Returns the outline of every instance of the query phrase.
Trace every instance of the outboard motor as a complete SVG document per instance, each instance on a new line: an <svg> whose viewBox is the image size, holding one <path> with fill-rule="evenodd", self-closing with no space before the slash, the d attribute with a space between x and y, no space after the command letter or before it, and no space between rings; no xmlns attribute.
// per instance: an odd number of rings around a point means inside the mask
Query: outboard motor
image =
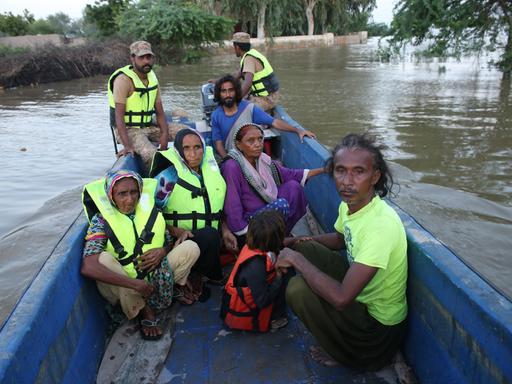
<svg viewBox="0 0 512 384"><path fill-rule="evenodd" d="M201 93L203 106L203 115L204 113L203 119L206 120L207 124L210 125L210 119L212 112L217 108L217 104L214 100L214 83L207 83L202 85L201 89Z"/></svg>

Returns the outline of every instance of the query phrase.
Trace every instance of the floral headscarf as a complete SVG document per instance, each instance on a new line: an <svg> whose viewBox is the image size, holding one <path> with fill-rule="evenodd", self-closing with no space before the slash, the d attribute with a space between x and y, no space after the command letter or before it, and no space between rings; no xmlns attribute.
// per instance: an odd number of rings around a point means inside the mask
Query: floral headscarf
<svg viewBox="0 0 512 384"><path fill-rule="evenodd" d="M141 177L138 173L128 170L119 170L117 171L111 171L106 174L105 179L105 191L112 205L116 206L112 196L115 183L124 178L131 178L135 179L138 185L139 189L139 197L142 193L143 185L143 181Z"/></svg>

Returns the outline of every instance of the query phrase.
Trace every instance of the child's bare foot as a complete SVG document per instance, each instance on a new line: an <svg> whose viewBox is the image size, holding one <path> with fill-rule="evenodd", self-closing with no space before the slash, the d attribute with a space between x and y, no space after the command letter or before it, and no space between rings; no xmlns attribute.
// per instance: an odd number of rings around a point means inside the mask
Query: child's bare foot
<svg viewBox="0 0 512 384"><path fill-rule="evenodd" d="M313 360L314 360L320 364L331 367L338 366L339 364L336 360L329 355L322 347L318 346L311 346L310 349L310 353Z"/></svg>

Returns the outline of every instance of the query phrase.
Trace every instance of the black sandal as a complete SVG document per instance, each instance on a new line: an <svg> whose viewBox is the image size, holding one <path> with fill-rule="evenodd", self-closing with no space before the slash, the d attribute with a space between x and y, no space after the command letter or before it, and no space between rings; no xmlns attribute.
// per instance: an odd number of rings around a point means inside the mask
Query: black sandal
<svg viewBox="0 0 512 384"><path fill-rule="evenodd" d="M159 320L158 319L152 320L146 319L142 319L140 322L140 331L141 335L144 340L159 340L163 335L163 329L161 334L157 335L151 335L147 334L144 332L144 328L157 328Z"/></svg>

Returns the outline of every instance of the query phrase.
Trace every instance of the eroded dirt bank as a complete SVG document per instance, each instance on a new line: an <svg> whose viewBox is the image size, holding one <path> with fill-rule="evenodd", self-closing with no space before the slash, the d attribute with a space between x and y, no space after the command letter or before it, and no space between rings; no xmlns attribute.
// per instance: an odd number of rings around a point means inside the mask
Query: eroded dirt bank
<svg viewBox="0 0 512 384"><path fill-rule="evenodd" d="M60 47L49 45L22 53L0 56L0 87L7 88L81 78L101 74L110 74L116 69L126 64L129 53L127 44L120 42L89 43L76 47Z"/></svg>

